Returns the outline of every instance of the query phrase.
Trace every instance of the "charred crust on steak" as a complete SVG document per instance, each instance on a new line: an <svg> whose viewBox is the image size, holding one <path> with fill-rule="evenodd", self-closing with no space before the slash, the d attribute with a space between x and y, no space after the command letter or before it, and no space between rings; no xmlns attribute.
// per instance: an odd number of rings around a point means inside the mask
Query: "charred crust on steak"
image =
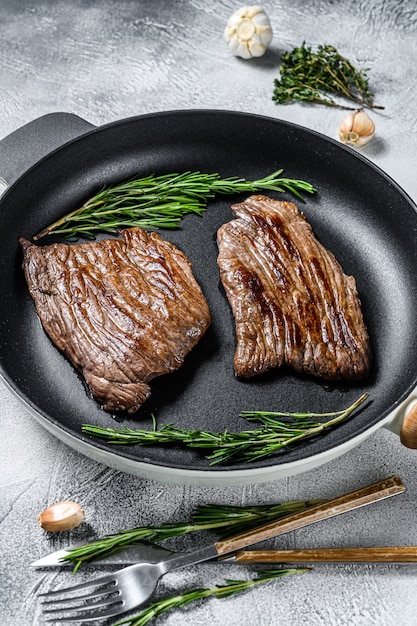
<svg viewBox="0 0 417 626"><path fill-rule="evenodd" d="M211 324L210 314L206 300L192 272L191 264L183 252L155 233L150 233L138 228L121 230L121 238L70 245L59 243L43 246L36 246L24 238L19 239L23 254L23 267L27 283L39 317L45 330L55 344L82 374L93 396L106 411L135 413L152 393L149 383L154 377L177 370Z"/></svg>
<svg viewBox="0 0 417 626"><path fill-rule="evenodd" d="M363 318L355 280L352 276L345 275L338 261L315 237L311 227L293 203L277 201L262 195L255 195L231 207L236 218L220 227L217 236L219 250L218 261L221 279L235 319L237 343L234 365L236 375L244 379L287 364L297 372L328 380L361 381L369 375L372 357L369 337Z"/></svg>

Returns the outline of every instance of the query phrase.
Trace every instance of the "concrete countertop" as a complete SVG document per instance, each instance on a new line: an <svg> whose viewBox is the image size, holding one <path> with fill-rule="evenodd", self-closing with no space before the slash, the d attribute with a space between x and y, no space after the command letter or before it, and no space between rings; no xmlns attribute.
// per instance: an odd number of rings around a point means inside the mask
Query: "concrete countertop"
<svg viewBox="0 0 417 626"><path fill-rule="evenodd" d="M271 47L262 59L242 62L231 55L222 37L227 19L240 5L227 0L182 0L177 2L142 0L2 0L0 7L0 139L44 114L61 111L73 113L95 125L150 112L193 108L226 109L257 113L293 122L335 138L345 111L298 104L279 106L271 101L273 81L278 74L280 54L305 41L311 45L329 42L360 66L367 66L375 97L386 109L372 113L378 131L363 154L392 177L417 202L416 152L417 148L417 8L413 0L298 0L264 3L275 33ZM290 534L269 546L300 547L367 545L411 545L416 544L417 454L401 446L398 436L383 429L340 458L309 472L265 484L219 487L168 485L120 472L86 458L57 440L29 415L9 389L0 382L0 493L1 573L0 623L5 626L37 626L44 623L37 593L74 579L69 571L38 571L29 567L30 562L54 549L131 527L186 520L197 505L212 502L242 504L268 503L319 497L333 497L397 473L408 487L402 496ZM230 599L211 599L167 615L159 621L167 626L276 624L322 626L413 626L417 622L416 565L321 565L309 575L283 579ZM154 598L196 587L220 585L226 578L248 577L246 570L206 565L166 575ZM59 535L48 535L37 526L37 515L51 503L66 499L79 501L86 510L86 522L78 529ZM169 545L184 550L191 542L178 539Z"/></svg>

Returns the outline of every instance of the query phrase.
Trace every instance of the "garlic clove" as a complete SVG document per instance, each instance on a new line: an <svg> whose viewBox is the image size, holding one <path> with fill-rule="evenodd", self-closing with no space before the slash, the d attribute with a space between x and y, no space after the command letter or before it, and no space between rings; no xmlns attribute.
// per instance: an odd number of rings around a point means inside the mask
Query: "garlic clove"
<svg viewBox="0 0 417 626"><path fill-rule="evenodd" d="M365 111L361 110L356 111L356 112L348 114L341 123L339 127L339 140L346 144L361 147L367 144L372 138L375 132L375 124Z"/></svg>
<svg viewBox="0 0 417 626"><path fill-rule="evenodd" d="M266 47L270 44L272 40L273 34L271 27L267 25L259 25L256 29L256 34L261 38L262 42Z"/></svg>
<svg viewBox="0 0 417 626"><path fill-rule="evenodd" d="M234 56L237 56L237 51L240 44L238 40L235 37L228 42L228 45L229 49Z"/></svg>
<svg viewBox="0 0 417 626"><path fill-rule="evenodd" d="M250 55L253 57L259 57L263 55L265 51L266 47L265 46L260 40L256 40L254 37L250 43L249 41L249 47Z"/></svg>
<svg viewBox="0 0 417 626"><path fill-rule="evenodd" d="M235 38L231 39L228 45L230 50L234 56L238 56L244 59L250 59L251 55L247 45Z"/></svg>
<svg viewBox="0 0 417 626"><path fill-rule="evenodd" d="M237 56L238 56L244 59L248 59L251 58L251 54L248 46L243 43L239 43L238 47L237 48Z"/></svg>
<svg viewBox="0 0 417 626"><path fill-rule="evenodd" d="M263 12L259 12L254 15L253 14L252 20L256 27L264 26L268 26L270 29L270 21L267 15Z"/></svg>
<svg viewBox="0 0 417 626"><path fill-rule="evenodd" d="M255 6L242 7L240 11L244 13L247 17L252 18L253 18L260 15L266 16L265 12L264 12L263 8L257 5L253 5Z"/></svg>
<svg viewBox="0 0 417 626"><path fill-rule="evenodd" d="M229 19L227 23L226 30L227 31L231 31L235 30L238 26L242 19L242 15L241 17L238 13L234 13Z"/></svg>
<svg viewBox="0 0 417 626"><path fill-rule="evenodd" d="M69 530L80 525L84 518L84 509L77 503L69 501L64 501L53 504L38 515L38 520L39 524L44 530L52 532L59 532Z"/></svg>

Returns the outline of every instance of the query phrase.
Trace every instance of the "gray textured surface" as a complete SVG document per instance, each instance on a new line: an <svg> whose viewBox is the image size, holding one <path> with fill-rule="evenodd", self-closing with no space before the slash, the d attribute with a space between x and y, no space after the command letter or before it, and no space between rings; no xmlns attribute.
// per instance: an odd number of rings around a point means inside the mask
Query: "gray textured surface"
<svg viewBox="0 0 417 626"><path fill-rule="evenodd" d="M254 112L290 120L334 137L344 112L300 105L277 107L270 99L280 53L302 42L333 44L358 64L368 66L378 101L385 105L385 111L374 115L378 133L364 154L387 172L416 200L417 86L415 63L417 48L417 8L414 0L323 0L270 2L265 4L274 29L274 41L266 56L254 62L239 61L229 54L221 36L226 21L240 3L217 0L157 1L1 0L0 5L0 138L40 115L55 111L69 111L97 124L164 109L213 108ZM0 384L0 490L1 574L0 619L2 626L36 626L43 623L36 593L72 577L70 573L33 571L27 566L32 560L67 543L137 525L185 519L195 505L214 501L246 504L336 495L398 472L408 487L406 495L292 534L268 545L287 546L415 544L416 540L417 454L404 448L392 433L382 430L345 456L309 473L265 485L221 488L166 486L119 473L86 459L57 441L28 416L10 392ZM271 584L234 599L209 601L167 616L161 623L168 625L231 625L272 624L327 626L411 626L417 623L416 566L351 566L319 566L312 574ZM86 524L70 533L49 537L37 525L37 514L50 503L71 498L83 504L87 513ZM156 597L178 590L220 583L226 577L248 576L233 565L230 571L204 566L166 576ZM172 544L180 549L191 542L178 540Z"/></svg>

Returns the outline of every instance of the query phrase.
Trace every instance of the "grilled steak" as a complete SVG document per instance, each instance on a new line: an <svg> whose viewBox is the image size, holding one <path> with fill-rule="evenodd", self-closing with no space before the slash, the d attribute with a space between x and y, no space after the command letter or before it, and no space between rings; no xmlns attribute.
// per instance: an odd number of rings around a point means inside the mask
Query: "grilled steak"
<svg viewBox="0 0 417 626"><path fill-rule="evenodd" d="M156 234L136 228L121 231L122 239L114 239L71 245L59 244L37 247L22 237L19 241L23 251L23 266L29 289L44 328L54 343L82 373L93 395L107 411L135 412L150 395L149 381L155 377L178 369L189 351L195 346L210 324L210 315L206 301L191 271L191 264L182 252Z"/></svg>
<svg viewBox="0 0 417 626"><path fill-rule="evenodd" d="M237 347L234 360L235 371L238 377L250 377L284 365L291 366L298 372L330 380L362 380L368 375L371 362L371 351L369 337L364 323L354 277L345 275L336 258L317 241L310 226L292 203L276 201L264 196L252 196L245 201L231 207L236 218L221 227L218 232L219 257L218 262L222 282L234 315L236 325Z"/></svg>

